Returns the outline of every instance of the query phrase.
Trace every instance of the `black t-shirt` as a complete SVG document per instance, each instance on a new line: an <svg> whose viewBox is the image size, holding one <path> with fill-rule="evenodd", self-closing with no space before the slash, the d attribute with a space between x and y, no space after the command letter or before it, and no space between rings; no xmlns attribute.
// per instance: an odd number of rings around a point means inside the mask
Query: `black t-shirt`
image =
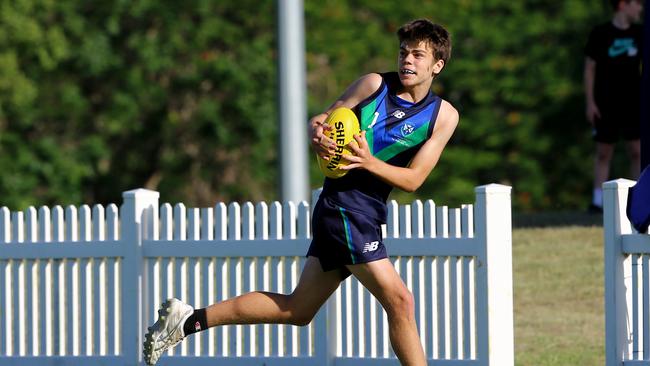
<svg viewBox="0 0 650 366"><path fill-rule="evenodd" d="M636 100L640 98L641 65L642 53L642 26L634 24L626 29L620 29L614 26L611 21L595 27L590 34L585 50L585 55L596 61L595 89L594 93L596 101L599 104L615 101Z"/></svg>

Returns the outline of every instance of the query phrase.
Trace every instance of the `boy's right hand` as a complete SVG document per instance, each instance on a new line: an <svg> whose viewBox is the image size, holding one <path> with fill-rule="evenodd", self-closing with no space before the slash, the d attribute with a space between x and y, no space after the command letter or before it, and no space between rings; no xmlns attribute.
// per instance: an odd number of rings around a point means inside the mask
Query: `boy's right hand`
<svg viewBox="0 0 650 366"><path fill-rule="evenodd" d="M325 160L329 160L329 156L335 154L336 145L333 140L325 135L325 131L329 131L333 128L323 122L327 119L327 114L321 114L314 117L310 120L310 140L312 148L316 153L317 155Z"/></svg>
<svg viewBox="0 0 650 366"><path fill-rule="evenodd" d="M586 117L589 123L593 126L594 126L596 119L600 119L601 115L598 107L595 102L589 102L587 103L586 112Z"/></svg>

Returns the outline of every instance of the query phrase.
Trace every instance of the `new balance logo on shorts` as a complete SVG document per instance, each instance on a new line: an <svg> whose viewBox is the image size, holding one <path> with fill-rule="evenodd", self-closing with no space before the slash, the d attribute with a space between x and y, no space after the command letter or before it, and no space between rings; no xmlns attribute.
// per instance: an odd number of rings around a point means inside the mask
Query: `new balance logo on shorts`
<svg viewBox="0 0 650 366"><path fill-rule="evenodd" d="M379 241L373 241L369 243L365 243L364 246L362 253L365 253L374 251L378 249Z"/></svg>

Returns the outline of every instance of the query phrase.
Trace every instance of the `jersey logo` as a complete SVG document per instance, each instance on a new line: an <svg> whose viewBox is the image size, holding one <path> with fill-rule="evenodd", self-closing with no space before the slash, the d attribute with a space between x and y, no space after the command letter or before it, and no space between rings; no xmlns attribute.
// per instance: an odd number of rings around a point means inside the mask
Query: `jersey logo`
<svg viewBox="0 0 650 366"><path fill-rule="evenodd" d="M401 130L402 136L406 137L407 136L411 134L414 130L414 126L411 125L407 123L401 127Z"/></svg>
<svg viewBox="0 0 650 366"><path fill-rule="evenodd" d="M628 56L633 57L637 55L638 51L634 44L634 38L623 38L614 40L614 43L610 47L608 51L609 56L613 58L621 55L627 53Z"/></svg>
<svg viewBox="0 0 650 366"><path fill-rule="evenodd" d="M406 115L405 112L404 112L400 110L397 110L391 115L399 119L403 118Z"/></svg>
<svg viewBox="0 0 650 366"><path fill-rule="evenodd" d="M379 112L375 112L373 116L373 119L371 123L368 127L368 129L371 129L376 123L379 116Z"/></svg>
<svg viewBox="0 0 650 366"><path fill-rule="evenodd" d="M373 241L369 243L365 243L364 246L362 253L372 252L377 250L378 249L379 241Z"/></svg>

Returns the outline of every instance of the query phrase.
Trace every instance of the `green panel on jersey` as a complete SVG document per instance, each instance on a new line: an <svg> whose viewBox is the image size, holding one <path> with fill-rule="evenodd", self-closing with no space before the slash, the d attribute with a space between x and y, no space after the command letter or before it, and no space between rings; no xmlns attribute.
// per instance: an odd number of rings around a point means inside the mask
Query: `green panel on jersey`
<svg viewBox="0 0 650 366"><path fill-rule="evenodd" d="M394 157L400 153L409 149L417 145L426 140L429 126L429 123L428 123L421 126L412 133L398 142L394 142L394 143L386 147L374 155L377 159L378 158L383 161L387 161Z"/></svg>
<svg viewBox="0 0 650 366"><path fill-rule="evenodd" d="M374 118L374 115L376 107L376 100L373 100L372 102L362 108L361 113L361 117L360 126L361 130L363 130L367 128L372 122Z"/></svg>
<svg viewBox="0 0 650 366"><path fill-rule="evenodd" d="M371 154L373 151L373 147L374 137L372 128L368 128L372 123L375 119L375 112L377 101L373 99L373 101L361 109L361 119L360 123L361 131L366 130L366 138Z"/></svg>

